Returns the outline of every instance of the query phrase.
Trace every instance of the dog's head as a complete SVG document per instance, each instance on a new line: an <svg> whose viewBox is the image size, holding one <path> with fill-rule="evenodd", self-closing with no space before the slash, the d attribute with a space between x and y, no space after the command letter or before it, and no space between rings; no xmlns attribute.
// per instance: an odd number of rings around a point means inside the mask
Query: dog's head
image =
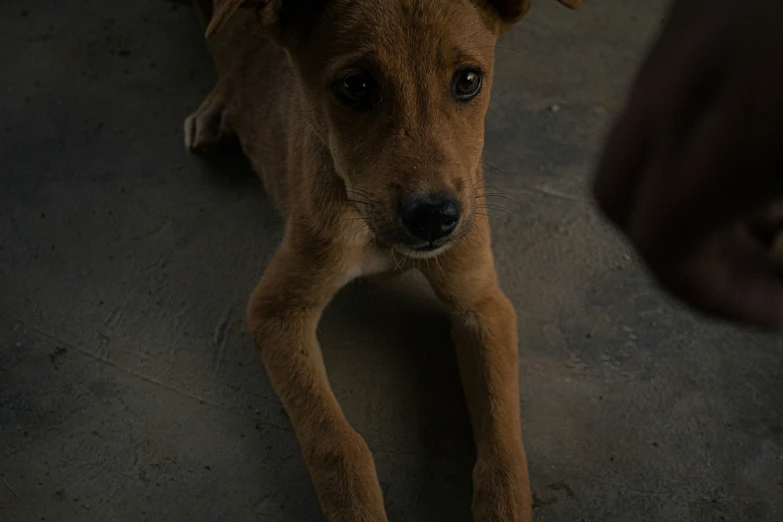
<svg viewBox="0 0 783 522"><path fill-rule="evenodd" d="M301 96L310 125L330 150L337 174L344 180L348 200L352 200L378 239L411 256L425 257L467 233L474 216L480 182L480 163L484 140L484 121L490 97L496 37L524 16L531 0L220 0L207 36L218 29L236 9L243 6L255 9L262 26L286 48L300 81ZM574 9L581 7L581 0L557 0Z"/></svg>

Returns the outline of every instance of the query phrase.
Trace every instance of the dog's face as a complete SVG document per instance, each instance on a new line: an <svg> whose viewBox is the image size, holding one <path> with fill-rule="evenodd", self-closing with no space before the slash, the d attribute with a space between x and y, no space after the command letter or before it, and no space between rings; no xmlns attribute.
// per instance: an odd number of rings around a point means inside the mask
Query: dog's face
<svg viewBox="0 0 783 522"><path fill-rule="evenodd" d="M484 140L484 119L490 101L496 36L526 13L530 0L273 0L257 7L260 18L284 45L299 76L306 118L330 151L337 173L345 183L347 195L379 241L411 256L424 257L433 254L470 231L481 183L481 157ZM570 7L578 7L579 0L559 0Z"/></svg>
<svg viewBox="0 0 783 522"><path fill-rule="evenodd" d="M291 51L302 80L308 111L313 111L316 130L328 145L339 176L345 181L347 194L379 241L411 255L427 256L465 234L472 221L484 132L484 118L489 100L496 34L489 26L489 18L469 0L430 1L426 0L331 1L309 35L310 39Z"/></svg>

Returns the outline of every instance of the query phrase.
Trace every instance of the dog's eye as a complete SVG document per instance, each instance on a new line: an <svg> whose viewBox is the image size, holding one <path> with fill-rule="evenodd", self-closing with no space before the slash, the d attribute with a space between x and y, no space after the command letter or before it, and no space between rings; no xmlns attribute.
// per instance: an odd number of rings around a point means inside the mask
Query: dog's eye
<svg viewBox="0 0 783 522"><path fill-rule="evenodd" d="M480 90L482 85L482 79L481 72L475 68L467 67L459 70L455 73L452 82L453 91L455 96L458 101L465 102L474 98Z"/></svg>
<svg viewBox="0 0 783 522"><path fill-rule="evenodd" d="M333 89L339 101L351 109L362 111L372 109L380 103L381 99L379 90L377 84L373 78L368 75L361 73L350 73L334 84Z"/></svg>

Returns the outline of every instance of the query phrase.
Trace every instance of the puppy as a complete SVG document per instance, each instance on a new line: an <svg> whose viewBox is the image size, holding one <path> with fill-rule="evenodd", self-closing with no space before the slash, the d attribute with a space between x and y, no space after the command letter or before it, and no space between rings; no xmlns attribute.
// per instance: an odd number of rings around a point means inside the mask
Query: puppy
<svg viewBox="0 0 783 522"><path fill-rule="evenodd" d="M473 519L477 521L532 521L531 499L519 411L517 326L514 309L499 287L490 246L490 227L486 218L481 157L484 141L484 120L490 98L496 37L525 16L531 0L214 0L207 34L219 78L216 87L185 124L187 148L197 152L215 144L225 135L234 133L285 219L284 237L249 301L246 320L270 378L290 418L326 518L331 521L387 521L372 455L364 440L349 425L329 385L315 331L322 312L339 289L354 278L375 273L416 268L422 271L451 315L453 336L477 450L473 479ZM558 0L567 7L578 9L582 0Z"/></svg>

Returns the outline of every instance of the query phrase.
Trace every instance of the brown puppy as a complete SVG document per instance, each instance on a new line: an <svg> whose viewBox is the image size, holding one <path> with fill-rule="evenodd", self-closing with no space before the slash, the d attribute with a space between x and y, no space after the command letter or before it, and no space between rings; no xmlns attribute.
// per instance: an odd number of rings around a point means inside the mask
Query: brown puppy
<svg viewBox="0 0 783 522"><path fill-rule="evenodd" d="M496 37L525 15L530 0L215 0L213 17L207 31L219 77L217 86L185 124L186 145L194 151L215 143L225 132L234 132L286 220L284 238L250 299L246 321L295 431L325 515L331 521L387 521L371 451L347 422L330 388L315 332L321 313L339 289L349 281L365 274L414 268L422 270L450 312L459 364L477 448L474 472L473 518L478 521L531 521L531 499L519 412L517 329L514 309L499 287L490 249L490 229L485 215L481 163L485 115L490 98ZM579 8L582 0L558 0L569 8Z"/></svg>

